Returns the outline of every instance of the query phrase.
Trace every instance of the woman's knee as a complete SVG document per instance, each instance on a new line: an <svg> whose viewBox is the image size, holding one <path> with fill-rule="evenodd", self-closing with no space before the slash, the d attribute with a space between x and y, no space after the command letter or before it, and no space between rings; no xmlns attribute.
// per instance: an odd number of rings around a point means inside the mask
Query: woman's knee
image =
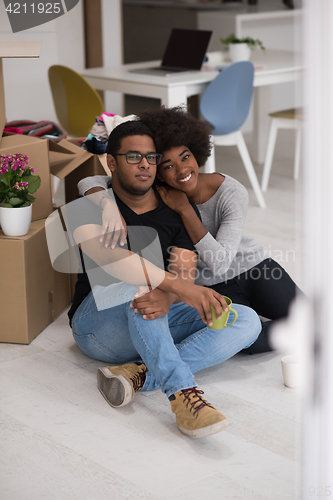
<svg viewBox="0 0 333 500"><path fill-rule="evenodd" d="M236 309L237 313L238 311L238 316L237 321L240 321L239 326L242 327L242 331L248 341L249 344L255 341L258 337L262 329L262 325L259 317L257 313L251 308L247 306L237 304L232 306Z"/></svg>

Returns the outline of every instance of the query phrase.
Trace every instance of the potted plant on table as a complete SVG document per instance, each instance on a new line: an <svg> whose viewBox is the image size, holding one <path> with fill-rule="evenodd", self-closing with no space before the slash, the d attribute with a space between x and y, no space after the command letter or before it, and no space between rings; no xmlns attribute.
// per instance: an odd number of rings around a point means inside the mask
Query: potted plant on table
<svg viewBox="0 0 333 500"><path fill-rule="evenodd" d="M229 48L229 54L232 61L236 62L250 59L251 51L258 48L265 50L262 42L258 39L254 39L250 37L238 38L233 33L226 38L220 38L220 42L225 45Z"/></svg>
<svg viewBox="0 0 333 500"><path fill-rule="evenodd" d="M41 181L40 176L34 175L34 169L28 163L28 157L23 154L20 153L11 155L0 155L0 220L3 233L9 236L21 236L28 233L31 221L32 209L32 204L35 198L32 194L36 192L40 185Z"/></svg>

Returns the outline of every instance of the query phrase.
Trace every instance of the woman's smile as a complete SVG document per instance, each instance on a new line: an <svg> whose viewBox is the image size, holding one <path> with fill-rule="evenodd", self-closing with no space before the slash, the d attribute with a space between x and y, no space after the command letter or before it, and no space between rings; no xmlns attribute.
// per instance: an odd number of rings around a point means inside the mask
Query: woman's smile
<svg viewBox="0 0 333 500"><path fill-rule="evenodd" d="M184 183L190 180L192 176L192 172L190 172L187 176L181 179L178 179L177 182L180 182Z"/></svg>

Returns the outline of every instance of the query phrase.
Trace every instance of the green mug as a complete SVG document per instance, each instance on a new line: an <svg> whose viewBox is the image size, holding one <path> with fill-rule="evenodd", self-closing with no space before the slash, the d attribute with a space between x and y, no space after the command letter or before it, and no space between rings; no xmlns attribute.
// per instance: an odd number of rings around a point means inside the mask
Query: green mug
<svg viewBox="0 0 333 500"><path fill-rule="evenodd" d="M236 310L232 309L232 303L231 299L225 296L223 296L228 306L228 311L222 311L222 314L220 319L216 318L215 310L212 305L210 308L212 313L212 317L213 325L211 326L208 325L210 329L218 330L227 327L231 326L236 321L238 314ZM229 324L227 324L230 312L233 312L234 316L234 317L233 321Z"/></svg>

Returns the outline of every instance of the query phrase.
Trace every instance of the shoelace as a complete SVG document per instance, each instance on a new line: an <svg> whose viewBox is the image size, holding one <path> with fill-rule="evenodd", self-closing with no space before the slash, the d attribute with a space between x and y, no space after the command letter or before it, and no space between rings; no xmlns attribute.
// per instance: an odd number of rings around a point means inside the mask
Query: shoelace
<svg viewBox="0 0 333 500"><path fill-rule="evenodd" d="M186 400L186 407L188 407L190 403L191 406L190 411L194 410L193 412L193 416L201 409L207 406L213 409L214 409L214 407L202 398L200 395L204 393L203 391L195 387L187 389L184 389L181 391L185 398L183 402L185 403ZM196 399L194 401L190 399L191 397Z"/></svg>
<svg viewBox="0 0 333 500"><path fill-rule="evenodd" d="M131 379L131 380L133 383L133 388L135 392L139 391L143 386L145 381L146 375L146 370L143 370L143 371L136 373Z"/></svg>

